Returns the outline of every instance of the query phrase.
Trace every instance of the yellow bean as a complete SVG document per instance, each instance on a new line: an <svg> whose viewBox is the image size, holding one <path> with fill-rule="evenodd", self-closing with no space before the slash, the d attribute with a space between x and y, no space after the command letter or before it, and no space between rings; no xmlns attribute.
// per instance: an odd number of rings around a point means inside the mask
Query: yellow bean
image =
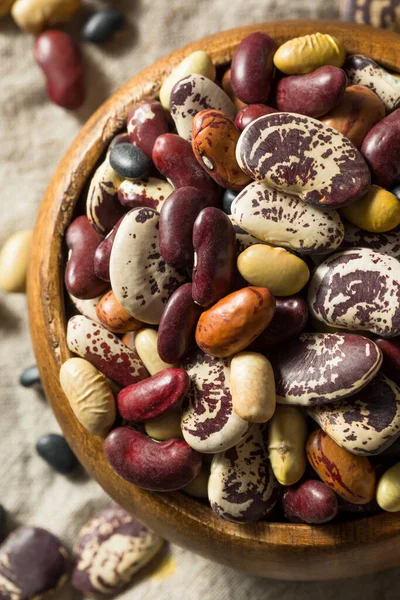
<svg viewBox="0 0 400 600"><path fill-rule="evenodd" d="M5 243L0 252L0 288L9 293L25 292L26 286L26 279L31 247L32 238L33 232L25 230L16 233L9 238Z"/></svg>
<svg viewBox="0 0 400 600"><path fill-rule="evenodd" d="M165 363L160 357L157 350L157 333L154 329L148 328L143 328L135 335L135 347L139 357L150 374L153 375L166 368L172 367L177 365Z"/></svg>
<svg viewBox="0 0 400 600"><path fill-rule="evenodd" d="M174 438L183 438L181 427L181 409L173 409L160 416L150 420L145 423L145 432L152 438L159 441L163 441Z"/></svg>
<svg viewBox="0 0 400 600"><path fill-rule="evenodd" d="M250 422L259 423L264 423L268 421L274 413L276 405L276 398L274 374L272 367L268 359L261 354L253 352L242 352L233 357L230 367L230 385L232 397L232 404L235 412L242 418Z"/></svg>
<svg viewBox="0 0 400 600"><path fill-rule="evenodd" d="M214 82L216 74L215 67L210 57L203 51L199 50L186 57L175 67L171 73L163 83L161 87L159 96L161 103L165 109L169 110L170 98L172 89L177 82L187 76L193 74L201 74Z"/></svg>
<svg viewBox="0 0 400 600"><path fill-rule="evenodd" d="M392 193L383 188L373 184L366 195L340 210L341 214L351 223L364 230L371 232L380 233L389 231L400 225L400 202L396 196Z"/></svg>
<svg viewBox="0 0 400 600"><path fill-rule="evenodd" d="M268 442L269 456L272 469L278 481L283 485L292 485L299 481L305 472L307 464L306 452L307 428L305 413L299 407L278 405L269 425L269 438Z"/></svg>
<svg viewBox="0 0 400 600"><path fill-rule="evenodd" d="M326 65L331 65L339 67L343 65L346 55L346 51L342 42L336 38L328 34L315 33L289 40L278 49L274 57L274 63L277 68L284 73L291 75L296 74L305 74L310 73L319 67Z"/></svg>
<svg viewBox="0 0 400 600"><path fill-rule="evenodd" d="M396 512L400 511L400 461L384 473L378 483L376 493L376 499L379 506L384 510L388 512Z"/></svg>

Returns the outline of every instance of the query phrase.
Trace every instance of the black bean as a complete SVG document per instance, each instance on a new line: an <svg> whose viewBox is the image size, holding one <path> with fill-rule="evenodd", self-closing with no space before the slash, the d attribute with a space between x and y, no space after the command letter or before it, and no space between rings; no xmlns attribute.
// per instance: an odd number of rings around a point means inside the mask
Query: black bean
<svg viewBox="0 0 400 600"><path fill-rule="evenodd" d="M234 200L239 193L239 191L234 190L230 189L226 189L223 195L222 200L222 209L227 215L231 214L231 206Z"/></svg>
<svg viewBox="0 0 400 600"><path fill-rule="evenodd" d="M38 369L36 365L35 366L29 367L24 370L20 376L19 383L24 387L29 388L42 389L40 374Z"/></svg>
<svg viewBox="0 0 400 600"><path fill-rule="evenodd" d="M39 455L56 471L63 474L69 474L79 463L63 436L56 434L48 434L39 438L36 444L36 449Z"/></svg>
<svg viewBox="0 0 400 600"><path fill-rule="evenodd" d="M84 41L100 44L109 41L117 31L123 28L125 24L125 17L121 12L115 9L105 9L97 12L90 16L86 22L82 30L82 37Z"/></svg>
<svg viewBox="0 0 400 600"><path fill-rule="evenodd" d="M127 143L122 143L114 146L111 151L110 156L110 163L113 169L122 177L130 179L136 179L145 177L149 174L152 167L152 161L143 151L133 144Z"/></svg>

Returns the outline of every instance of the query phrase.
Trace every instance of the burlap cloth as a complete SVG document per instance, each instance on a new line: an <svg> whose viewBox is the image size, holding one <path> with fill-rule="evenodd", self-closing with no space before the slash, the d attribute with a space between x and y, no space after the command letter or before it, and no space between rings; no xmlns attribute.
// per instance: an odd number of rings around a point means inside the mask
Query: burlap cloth
<svg viewBox="0 0 400 600"><path fill-rule="evenodd" d="M239 25L278 18L337 18L337 4L331 0L169 0L121 0L111 3L125 11L130 23L121 38L104 47L85 46L90 88L88 101L78 112L69 113L47 101L44 92L42 76L32 57L32 37L20 32L9 18L0 21L0 198L1 214L0 245L15 230L33 227L37 210L49 180L58 162L86 119L110 94L136 73L166 53L197 38ZM46 401L33 391L19 387L18 380L21 370L35 362L30 343L25 296L0 294L0 403L0 501L9 512L9 526L28 524L45 527L55 533L70 547L78 531L92 513L110 502L98 485L81 472L69 478L56 474L35 454L34 445L39 435L60 430ZM343 582L325 583L286 583L252 577L203 559L177 547L172 547L168 570L151 576L141 577L133 588L120 597L135 600L245 600L305 599L386 600L400 598L400 588L396 589L400 570ZM58 599L71 600L82 597L67 585ZM76 31L79 23L77 19L71 26Z"/></svg>

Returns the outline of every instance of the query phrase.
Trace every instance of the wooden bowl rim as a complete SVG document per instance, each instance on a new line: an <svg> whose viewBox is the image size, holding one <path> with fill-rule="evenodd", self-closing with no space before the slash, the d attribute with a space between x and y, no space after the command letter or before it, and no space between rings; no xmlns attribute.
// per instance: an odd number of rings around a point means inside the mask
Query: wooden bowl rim
<svg viewBox="0 0 400 600"><path fill-rule="evenodd" d="M102 441L89 434L76 420L58 382L58 368L70 355L65 342L66 321L64 308L63 273L63 236L85 183L114 134L122 130L129 108L142 97L155 97L160 82L183 57L198 49L206 49L219 66L229 63L234 48L243 36L259 30L269 33L279 44L290 38L318 31L329 33L342 39L352 53L362 47L363 52L394 71L400 67L400 35L368 27L336 21L320 20L316 21L281 21L251 25L219 33L187 45L163 58L134 77L97 110L82 129L58 167L51 181L40 210L35 229L32 257L28 280L28 293L31 333L38 364L46 393L66 438L84 466L108 493L129 510L133 510L141 520L179 543L185 544L193 534L230 542L234 537L244 552L253 544L290 548L294 551L310 545L310 538L318 551L334 546L347 549L372 542L378 534L380 540L400 535L400 517L387 513L332 525L316 526L261 521L253 524L240 525L219 519L210 509L194 499L179 492L162 494L150 492L137 488L117 476L109 467L102 452ZM205 553L205 549L193 547L197 551Z"/></svg>

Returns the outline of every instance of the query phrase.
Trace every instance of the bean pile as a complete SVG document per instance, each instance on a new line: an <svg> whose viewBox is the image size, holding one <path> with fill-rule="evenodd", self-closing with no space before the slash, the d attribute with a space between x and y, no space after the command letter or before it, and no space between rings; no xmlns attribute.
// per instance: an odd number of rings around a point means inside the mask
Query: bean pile
<svg viewBox="0 0 400 600"><path fill-rule="evenodd" d="M268 35L256 31L241 41L220 81L210 56L200 50L188 56L165 78L158 99L144 100L131 108L126 131L117 136L91 179L84 216L77 216L65 233L69 254L65 275L67 292L78 313L68 320L67 345L74 355L61 366L60 383L79 422L91 433L103 437L105 457L117 474L144 489L163 492L177 490L208 500L213 511L222 518L242 524L267 518L318 524L333 520L338 514L400 510L400 388L400 79L364 55L347 56L343 42L327 34L318 33L290 40L278 48Z"/></svg>

